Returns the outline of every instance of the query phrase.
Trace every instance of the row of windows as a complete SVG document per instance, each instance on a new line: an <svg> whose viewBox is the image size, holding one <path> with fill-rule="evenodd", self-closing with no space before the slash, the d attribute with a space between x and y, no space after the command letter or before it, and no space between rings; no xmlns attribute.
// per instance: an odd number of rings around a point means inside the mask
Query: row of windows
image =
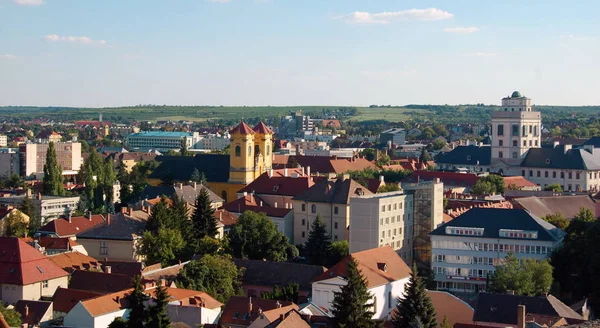
<svg viewBox="0 0 600 328"><path fill-rule="evenodd" d="M311 207L311 213L317 213L317 206L314 204L312 204ZM335 215L339 214L339 210L338 206L334 206L334 207L333 211ZM301 210L302 212L306 212L306 204L302 204L301 206Z"/></svg>
<svg viewBox="0 0 600 328"><path fill-rule="evenodd" d="M576 180L580 180L581 176L580 172L576 172L575 177ZM573 179L573 172L568 172L568 179ZM541 170L537 170L536 172L536 176L541 178ZM544 171L544 176L545 178L549 178L549 171ZM529 170L529 177L533 177L534 176L534 172L533 170ZM557 172L553 170L552 174L552 178L556 178L557 176ZM560 178L563 179L565 178L565 172L560 172ZM526 170L522 170L522 176L526 177ZM597 173L593 173L596 179ZM549 160L545 161L549 164ZM590 179L592 175L592 173L591 172L590 175Z"/></svg>
<svg viewBox="0 0 600 328"><path fill-rule="evenodd" d="M529 145L531 148L534 144L537 148L538 144L538 141L537 139L535 140L529 140ZM512 145L514 147L518 147L518 140L513 140ZM503 140L498 140L499 146L503 148L504 144ZM527 147L527 141L525 140L523 140L523 147Z"/></svg>
<svg viewBox="0 0 600 328"><path fill-rule="evenodd" d="M411 213L405 213L401 216L401 215L397 215L396 217L396 221L397 223L401 222L401 218L405 221L410 221L411 217ZM394 218L393 216L391 217L381 218L380 221L380 226L383 226L384 224L384 219L386 224L394 223Z"/></svg>
<svg viewBox="0 0 600 328"><path fill-rule="evenodd" d="M517 238L533 239L537 239L538 233L537 231L524 231L518 230L500 229L499 234L500 237Z"/></svg>
<svg viewBox="0 0 600 328"><path fill-rule="evenodd" d="M529 134L533 134L534 136L538 136L538 126L536 125L523 125L522 128L522 136L526 136L528 135L527 131L529 131ZM498 124L497 127L497 135L499 136L503 136L504 134L504 124ZM514 136L518 136L519 134L519 125L513 123L512 128L512 135Z"/></svg>
<svg viewBox="0 0 600 328"><path fill-rule="evenodd" d="M551 247L543 246L521 245L510 244L484 243L463 242L451 241L432 241L432 249L450 249L492 252L508 252L530 254L549 254L553 251Z"/></svg>
<svg viewBox="0 0 600 328"><path fill-rule="evenodd" d="M393 230L391 229L387 230L387 236L388 238L394 236L394 237L398 235L402 235L402 228L394 228ZM387 237L386 236L386 231L382 231L381 236L383 238Z"/></svg>
<svg viewBox="0 0 600 328"><path fill-rule="evenodd" d="M393 210L397 210L398 209L402 210L403 208L403 203L394 203L393 206ZM386 205L382 205L381 208L381 212L386 212ZM387 211L391 211L392 209L392 204L388 204L387 207Z"/></svg>
<svg viewBox="0 0 600 328"><path fill-rule="evenodd" d="M466 291L468 292L479 291L485 291L485 285L481 285L472 283L458 282L454 282L438 281L437 284L437 289L440 290Z"/></svg>
<svg viewBox="0 0 600 328"><path fill-rule="evenodd" d="M458 235L472 235L479 236L483 235L484 231L484 228L473 228L453 227L446 227L446 232L447 234Z"/></svg>
<svg viewBox="0 0 600 328"><path fill-rule="evenodd" d="M304 219L301 220L301 225L304 226L306 225L306 220ZM334 222L334 229L338 229L338 222Z"/></svg>
<svg viewBox="0 0 600 328"><path fill-rule="evenodd" d="M455 268L439 267L433 267L433 272L439 275L460 276L467 277L486 278L490 274L491 274L496 270L478 269Z"/></svg>
<svg viewBox="0 0 600 328"><path fill-rule="evenodd" d="M241 148L238 144L235 148L235 155L236 157L240 157L241 155ZM261 153L260 146L261 145L255 145L254 150L255 154L259 154ZM266 151L266 155L270 155L270 147L268 143L265 145ZM248 158L252 156L252 146L248 146L248 151L247 149L248 154Z"/></svg>
<svg viewBox="0 0 600 328"><path fill-rule="evenodd" d="M452 263L456 264L463 263L461 264L482 265L491 265L489 266L497 265L497 262L495 262L495 258L487 257L460 256L458 255L447 255L439 254L434 256L435 262L442 263Z"/></svg>

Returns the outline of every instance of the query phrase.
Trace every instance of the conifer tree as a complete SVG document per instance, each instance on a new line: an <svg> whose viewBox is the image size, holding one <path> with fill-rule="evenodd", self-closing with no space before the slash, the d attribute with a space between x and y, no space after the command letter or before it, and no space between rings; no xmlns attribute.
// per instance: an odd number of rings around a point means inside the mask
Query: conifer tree
<svg viewBox="0 0 600 328"><path fill-rule="evenodd" d="M317 215L311 226L311 228L305 246L305 252L309 260L309 263L315 265L327 265L329 259L331 254L331 238L327 231L326 227L320 215Z"/></svg>
<svg viewBox="0 0 600 328"><path fill-rule="evenodd" d="M190 180L197 183L202 183L202 179L200 171L196 168L195 168L191 176L190 175Z"/></svg>
<svg viewBox="0 0 600 328"><path fill-rule="evenodd" d="M156 293L154 305L149 308L148 312L148 327L157 328L166 328L170 326L170 319L167 312L167 306L169 302L169 296L165 287L159 282L156 288Z"/></svg>
<svg viewBox="0 0 600 328"><path fill-rule="evenodd" d="M179 227L174 227L170 209L168 207L167 201L164 196L156 205L152 207L150 216L147 221L146 226L146 230L152 232L157 232L161 228L174 228L179 230Z"/></svg>
<svg viewBox="0 0 600 328"><path fill-rule="evenodd" d="M372 296L367 289L367 282L362 273L358 268L358 263L354 258L350 258L347 265L347 284L341 287L340 292L334 292L334 298L332 306L332 312L336 321L336 327L363 327L367 328L374 327L378 327L377 322L372 319L374 314L373 309L373 304L371 300Z"/></svg>
<svg viewBox="0 0 600 328"><path fill-rule="evenodd" d="M147 321L147 312L145 306L145 302L147 302L149 298L144 292L144 286L140 276L136 275L133 279L133 291L127 295L127 299L129 303L128 307L130 310L129 317L127 321L127 328L133 328L144 327Z"/></svg>
<svg viewBox="0 0 600 328"><path fill-rule="evenodd" d="M41 223L39 218L34 204L30 197L26 194L23 202L19 209L25 215L29 216L29 226L30 234L33 235L40 227Z"/></svg>
<svg viewBox="0 0 600 328"><path fill-rule="evenodd" d="M210 196L206 188L203 187L196 199L194 213L192 217L192 221L195 238L199 240L206 236L214 238L218 232L216 219L213 215L215 210L211 206Z"/></svg>
<svg viewBox="0 0 600 328"><path fill-rule="evenodd" d="M397 310L393 320L394 328L417 328L419 324L424 328L437 328L437 317L435 309L430 298L427 294L424 284L420 277L418 276L416 264L413 264L411 276L405 287L403 297L398 300Z"/></svg>
<svg viewBox="0 0 600 328"><path fill-rule="evenodd" d="M46 195L57 196L63 196L65 192L63 184L62 169L59 165L57 159L54 143L50 141L48 148L46 156L46 163L43 169L44 173L43 182L43 190Z"/></svg>

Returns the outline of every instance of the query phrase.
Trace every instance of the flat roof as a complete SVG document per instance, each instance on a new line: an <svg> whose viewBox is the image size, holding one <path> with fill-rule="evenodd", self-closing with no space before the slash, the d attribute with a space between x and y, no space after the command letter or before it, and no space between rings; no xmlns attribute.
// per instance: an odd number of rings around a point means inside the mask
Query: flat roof
<svg viewBox="0 0 600 328"><path fill-rule="evenodd" d="M148 132L144 132L134 133L127 136L130 137L134 136L154 137L177 137L192 136L192 134L187 132L176 132L156 131L146 131Z"/></svg>

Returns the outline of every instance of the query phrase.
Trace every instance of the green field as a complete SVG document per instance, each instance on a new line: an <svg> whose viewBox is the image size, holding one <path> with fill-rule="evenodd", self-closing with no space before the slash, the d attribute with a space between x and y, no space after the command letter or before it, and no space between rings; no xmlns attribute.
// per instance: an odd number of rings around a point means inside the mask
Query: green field
<svg viewBox="0 0 600 328"><path fill-rule="evenodd" d="M411 118L411 114L417 113L422 114L433 114L426 110L413 109L409 109L401 107L385 108L381 108L358 107L358 115L350 118L355 121L383 120L394 122L398 122L407 120Z"/></svg>

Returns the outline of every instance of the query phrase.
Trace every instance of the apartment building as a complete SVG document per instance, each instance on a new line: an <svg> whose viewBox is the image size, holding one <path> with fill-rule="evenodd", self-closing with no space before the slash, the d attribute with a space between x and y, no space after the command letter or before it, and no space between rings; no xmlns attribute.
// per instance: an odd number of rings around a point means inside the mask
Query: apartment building
<svg viewBox="0 0 600 328"><path fill-rule="evenodd" d="M221 134L210 134L202 135L194 146L193 149L201 149L213 151L220 151L224 149L230 145L230 136L228 132Z"/></svg>
<svg viewBox="0 0 600 328"><path fill-rule="evenodd" d="M4 148L0 150L0 177L8 177L14 174L19 174L19 154L17 149L11 148Z"/></svg>
<svg viewBox="0 0 600 328"><path fill-rule="evenodd" d="M350 218L349 239L350 253L354 253L369 249L382 247L388 245L398 253L406 263L412 263L412 243L413 219L413 195L407 195L404 191L391 192L350 197Z"/></svg>
<svg viewBox="0 0 600 328"><path fill-rule="evenodd" d="M565 233L561 230L525 210L519 209L474 208L436 229L430 233L432 247L431 256L431 264L438 290L447 290L457 292L472 292L485 291L487 277L495 271L495 266L502 263L504 259L509 253L513 253L520 259L545 259L551 254L552 250L560 245Z"/></svg>
<svg viewBox="0 0 600 328"><path fill-rule="evenodd" d="M60 216L66 215L67 213L76 208L80 198L77 196L73 197L43 196L41 194L37 194L32 200L33 203L37 211L37 216L42 224ZM0 197L0 206L6 207L7 206L20 207L24 200L25 196Z"/></svg>
<svg viewBox="0 0 600 328"><path fill-rule="evenodd" d="M178 132L150 131L143 131L145 132L134 133L127 136L126 141L130 149L140 150L151 149L162 151L175 150L180 150L183 140L189 150L201 139L198 133Z"/></svg>
<svg viewBox="0 0 600 328"><path fill-rule="evenodd" d="M20 173L23 177L27 178L43 172L43 168L46 163L46 156L49 145L49 143L28 143L22 144L19 148L20 156ZM77 142L58 142L53 144L56 151L58 164L62 167L63 174L77 174L82 164L81 148L81 144Z"/></svg>

